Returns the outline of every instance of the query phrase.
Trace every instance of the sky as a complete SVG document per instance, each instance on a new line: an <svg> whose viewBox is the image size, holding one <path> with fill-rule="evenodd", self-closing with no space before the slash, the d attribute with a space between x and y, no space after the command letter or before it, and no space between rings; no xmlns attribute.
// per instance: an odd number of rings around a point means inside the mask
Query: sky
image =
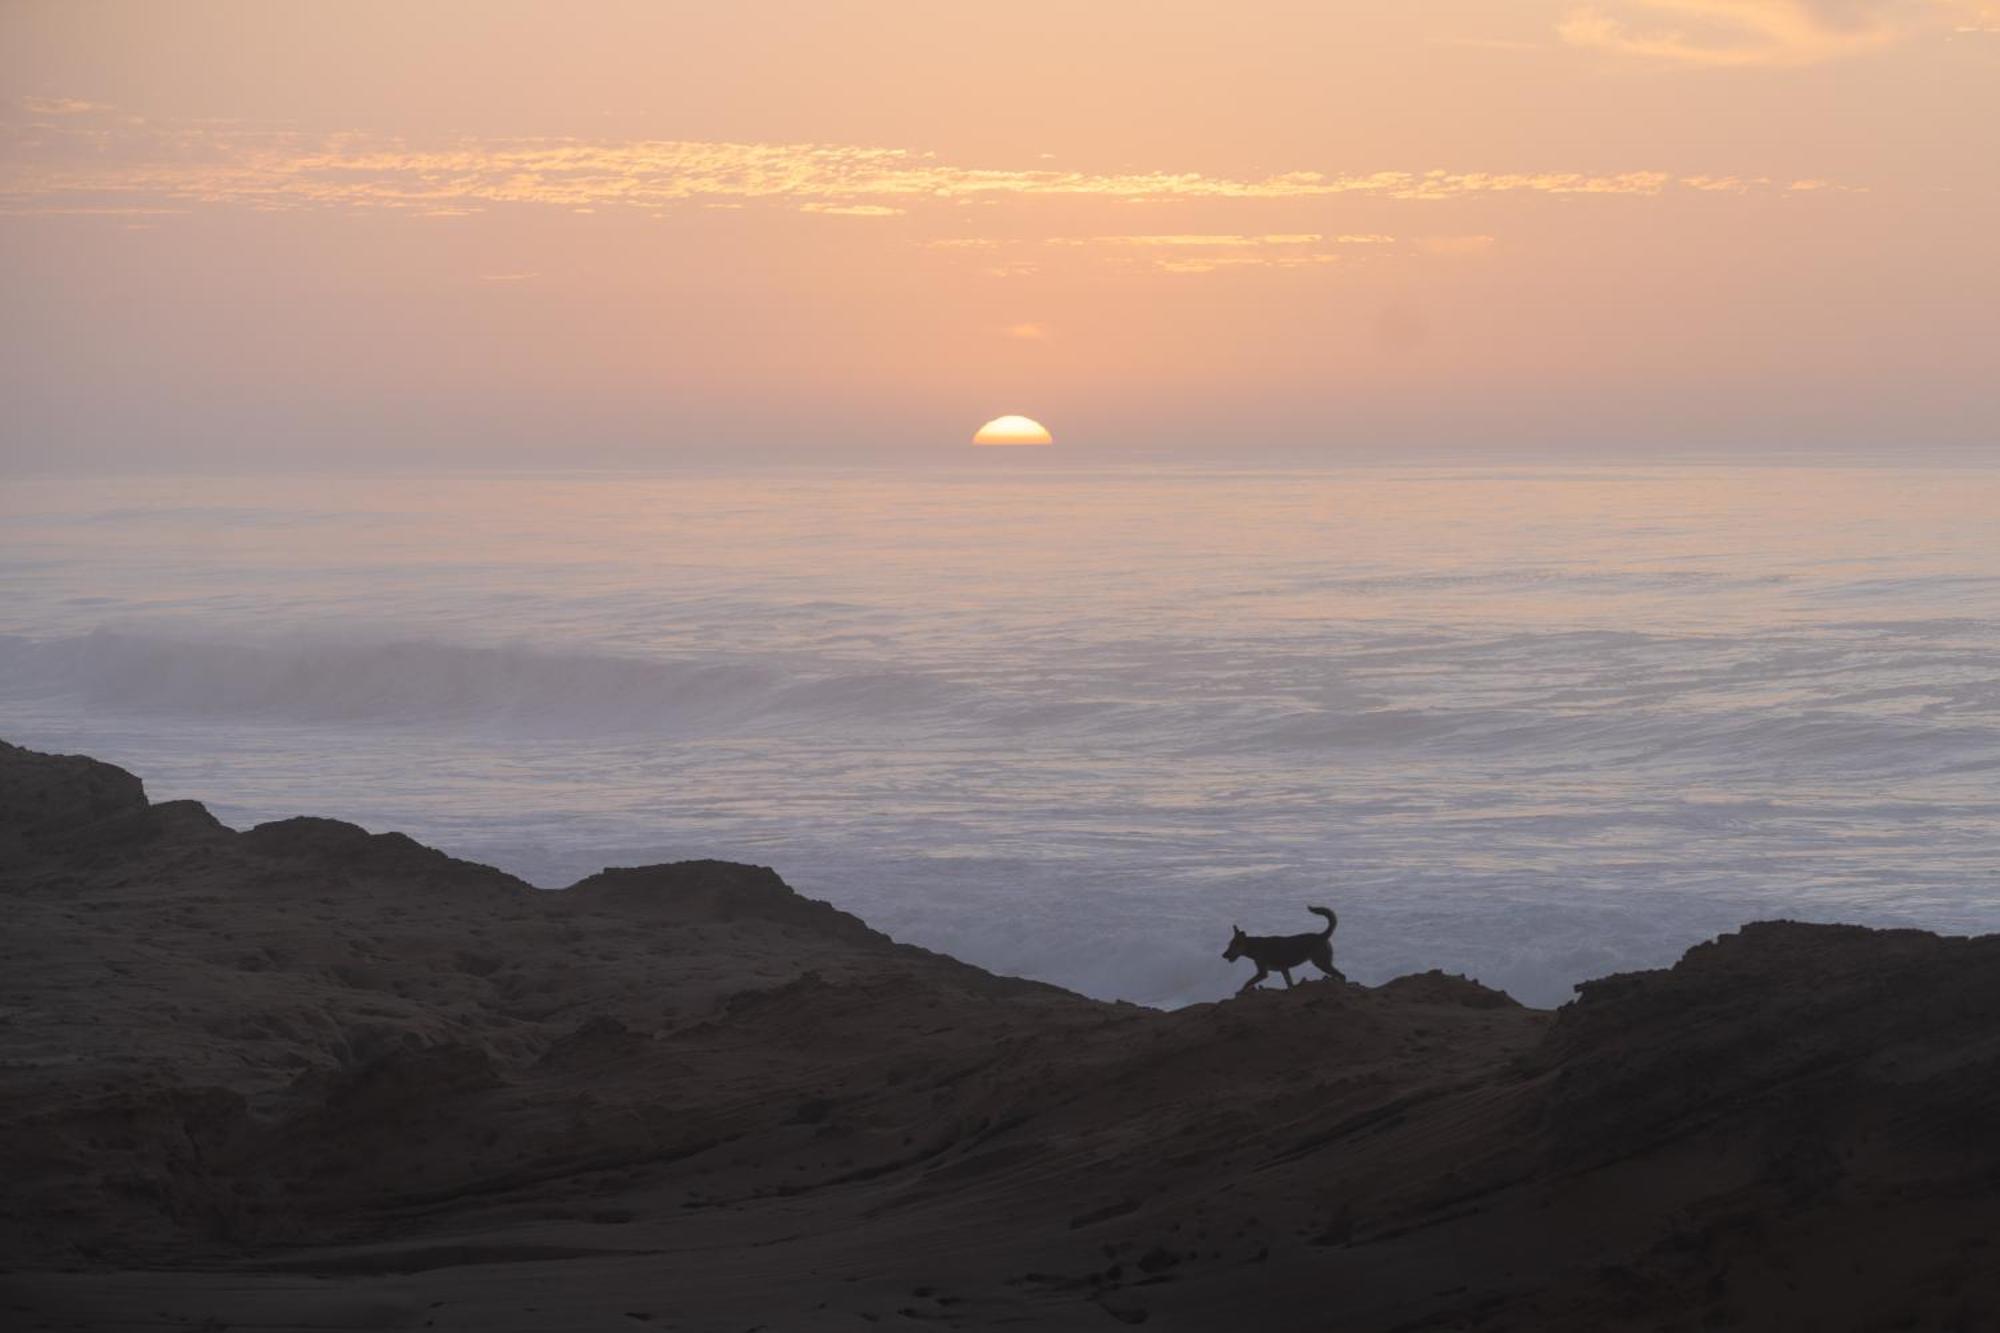
<svg viewBox="0 0 2000 1333"><path fill-rule="evenodd" d="M0 469L190 462L635 462L684 450L960 449L989 417L1023 412L1073 451L1576 448L1635 458L1673 449L1897 452L2000 441L2000 0L1403 0L1395 4L1158 0L746 0L742 3L6 3L0 28Z"/></svg>

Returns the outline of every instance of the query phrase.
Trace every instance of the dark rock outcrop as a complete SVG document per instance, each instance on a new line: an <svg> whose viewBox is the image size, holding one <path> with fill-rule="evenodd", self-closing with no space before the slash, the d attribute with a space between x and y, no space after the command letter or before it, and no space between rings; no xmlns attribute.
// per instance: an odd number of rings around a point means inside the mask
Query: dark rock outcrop
<svg viewBox="0 0 2000 1333"><path fill-rule="evenodd" d="M711 860L702 860L652 866L604 869L565 890L564 903L576 911L607 911L664 922L731 922L751 919L797 928L825 938L859 944L886 944L889 938L866 926L860 919L821 900L803 898L769 868Z"/></svg>
<svg viewBox="0 0 2000 1333"><path fill-rule="evenodd" d="M35 849L76 834L108 819L144 812L148 807L141 779L122 769L85 756L40 754L0 741L0 849L10 842L22 849Z"/></svg>
<svg viewBox="0 0 2000 1333"><path fill-rule="evenodd" d="M837 1328L910 1321L961 1327L1406 1330L1983 1329L2000 1307L2000 940L1764 922L1694 948L1673 968L1594 981L1556 1015L1437 971L1369 988L1333 979L1168 1013L1097 1002L896 943L761 868L709 861L606 871L556 894L390 835L307 818L231 833L190 802L148 807L136 780L115 767L0 748L0 1257L11 1315L81 1326L624 1326Z"/></svg>

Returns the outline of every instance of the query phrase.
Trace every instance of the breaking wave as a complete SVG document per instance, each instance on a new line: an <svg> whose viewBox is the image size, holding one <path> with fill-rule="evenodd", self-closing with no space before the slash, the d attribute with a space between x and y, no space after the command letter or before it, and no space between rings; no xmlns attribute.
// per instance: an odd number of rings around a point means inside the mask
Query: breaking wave
<svg viewBox="0 0 2000 1333"><path fill-rule="evenodd" d="M689 736L731 731L769 721L805 718L885 721L932 711L955 694L949 685L919 673L884 669L815 672L744 660L664 660L413 640L369 642L327 638L280 642L193 639L105 630L79 636L44 640L0 636L0 678L8 698L66 699L91 711L347 726L389 725L490 729L517 735L596 737L612 735Z"/></svg>
<svg viewBox="0 0 2000 1333"><path fill-rule="evenodd" d="M1106 996L1174 1004L1228 993L1217 929L1301 930L1308 901L1340 907L1339 958L1359 980L1443 966L1551 1004L1584 976L1665 963L1702 934L1773 914L1962 929L2000 929L2000 546L2000 470L1848 474L1810 469L1205 471L1151 465L1073 473L686 475L571 480L555 506L538 478L438 480L415 502L381 479L243 481L220 487L69 482L17 491L0 534L0 737L37 748L87 752L143 773L155 798L198 797L235 825L307 812L398 830L557 888L607 864L708 856L760 862L904 939Z"/></svg>

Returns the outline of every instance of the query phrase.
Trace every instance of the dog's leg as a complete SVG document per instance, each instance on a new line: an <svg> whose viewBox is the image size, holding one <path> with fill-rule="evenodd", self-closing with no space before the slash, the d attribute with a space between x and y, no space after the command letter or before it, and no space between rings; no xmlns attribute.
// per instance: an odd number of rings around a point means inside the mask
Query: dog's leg
<svg viewBox="0 0 2000 1333"><path fill-rule="evenodd" d="M1241 995L1255 988L1270 975L1268 971L1260 966L1256 974L1251 978L1240 988L1237 994Z"/></svg>
<svg viewBox="0 0 2000 1333"><path fill-rule="evenodd" d="M1280 968L1288 989L1293 987L1295 984L1292 976L1289 967Z"/></svg>

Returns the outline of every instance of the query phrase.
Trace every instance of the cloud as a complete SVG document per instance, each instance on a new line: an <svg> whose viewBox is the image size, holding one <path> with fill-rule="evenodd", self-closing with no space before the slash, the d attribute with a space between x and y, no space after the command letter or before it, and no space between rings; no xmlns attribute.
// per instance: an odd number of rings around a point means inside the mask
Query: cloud
<svg viewBox="0 0 2000 1333"><path fill-rule="evenodd" d="M1318 233L1238 234L1226 233L1199 233L1195 234L1109 235L1047 238L1044 244L1074 248L1084 247L1117 251L1125 262L1134 262L1168 273L1184 274L1207 273L1223 268L1267 267L1278 268L1302 268L1334 263L1339 257L1321 246L1326 238Z"/></svg>
<svg viewBox="0 0 2000 1333"><path fill-rule="evenodd" d="M121 217L182 216L192 211L184 207L154 207L137 204L130 205L108 204L51 205L39 204L20 205L0 203L0 216L64 216Z"/></svg>
<svg viewBox="0 0 2000 1333"><path fill-rule="evenodd" d="M1110 235L1048 238L1047 244L1075 246L1100 245L1152 248L1173 247L1217 247L1234 249L1273 246L1291 247L1317 244L1324 239L1319 233L1288 233L1259 235L1221 234Z"/></svg>
<svg viewBox="0 0 2000 1333"><path fill-rule="evenodd" d="M1487 234L1472 234L1468 235L1437 235L1418 238L1414 243L1417 249L1426 254L1444 256L1477 256L1489 253L1497 243L1497 238Z"/></svg>
<svg viewBox="0 0 2000 1333"><path fill-rule="evenodd" d="M800 211L828 215L868 217L904 216L906 209L876 204L847 204L827 202L810 201L800 205Z"/></svg>
<svg viewBox="0 0 2000 1333"><path fill-rule="evenodd" d="M1487 195L1654 196L1674 187L1674 176L1658 171L1498 173L1442 170L1345 173L1302 170L1254 179L1182 171L1105 173L953 163L920 151L859 145L546 138L470 139L435 145L353 134L322 136L193 122L172 126L83 112L55 124L0 124L0 208L16 212L71 208L233 206L263 210L370 209L449 217L495 207L541 206L578 212L682 206L727 207L773 202L815 215L887 217L928 205L1062 198L1141 203L1193 200L1262 202L1326 199L1349 195L1406 201L1435 201Z"/></svg>
<svg viewBox="0 0 2000 1333"><path fill-rule="evenodd" d="M1656 63L1714 67L1799 67L1848 58L1888 47L1916 33L1952 25L1954 18L1986 9L1985 0L1621 0L1618 4L1574 8L1557 26L1558 35L1569 44Z"/></svg>
<svg viewBox="0 0 2000 1333"><path fill-rule="evenodd" d="M1428 45L1515 53L1540 51L1545 49L1546 43L1525 40L1485 37L1435 36L1426 39Z"/></svg>
<svg viewBox="0 0 2000 1333"><path fill-rule="evenodd" d="M1962 0L1950 6L1952 33L1960 35L2000 35L2000 0Z"/></svg>
<svg viewBox="0 0 2000 1333"><path fill-rule="evenodd" d="M105 104L70 98L29 96L20 99L20 105L31 114L50 116L70 116L105 112L112 108Z"/></svg>
<svg viewBox="0 0 2000 1333"><path fill-rule="evenodd" d="M1293 269L1325 266L1347 261L1339 251L1343 247L1391 247L1398 244L1396 236L1375 233L1169 233L1165 234L1116 234L1048 237L1039 243L1044 246L1098 252L1111 264L1144 266L1172 273L1208 273L1219 269L1259 267Z"/></svg>
<svg viewBox="0 0 2000 1333"><path fill-rule="evenodd" d="M1694 176L1681 178L1680 184L1689 189L1703 192L1746 193L1753 189L1771 186L1771 180L1766 177L1747 178L1738 176Z"/></svg>

